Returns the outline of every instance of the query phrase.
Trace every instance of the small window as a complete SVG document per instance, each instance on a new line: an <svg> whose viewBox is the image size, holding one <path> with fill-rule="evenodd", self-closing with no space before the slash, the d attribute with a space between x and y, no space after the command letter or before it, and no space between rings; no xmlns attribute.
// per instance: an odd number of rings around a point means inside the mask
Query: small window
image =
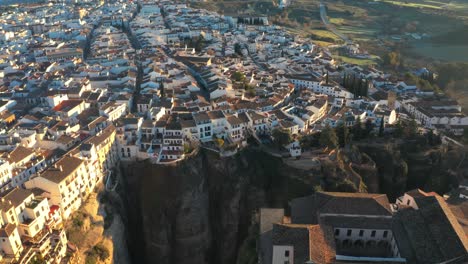
<svg viewBox="0 0 468 264"><path fill-rule="evenodd" d="M286 250L285 253L285 257L289 257L290 253L289 250Z"/></svg>
<svg viewBox="0 0 468 264"><path fill-rule="evenodd" d="M408 198L407 202L407 205L410 205L410 200Z"/></svg>
<svg viewBox="0 0 468 264"><path fill-rule="evenodd" d="M352 230L348 229L347 232L347 236L351 236L352 234Z"/></svg>
<svg viewBox="0 0 468 264"><path fill-rule="evenodd" d="M375 229L373 232L372 230L371 237L375 237L376 233Z"/></svg>
<svg viewBox="0 0 468 264"><path fill-rule="evenodd" d="M360 230L359 232L359 236L362 237L364 233L364 230Z"/></svg>
<svg viewBox="0 0 468 264"><path fill-rule="evenodd" d="M388 231L384 231L383 236L385 238L387 238L388 234Z"/></svg>
<svg viewBox="0 0 468 264"><path fill-rule="evenodd" d="M335 231L335 236L339 236L340 232L339 228L338 230L337 228Z"/></svg>

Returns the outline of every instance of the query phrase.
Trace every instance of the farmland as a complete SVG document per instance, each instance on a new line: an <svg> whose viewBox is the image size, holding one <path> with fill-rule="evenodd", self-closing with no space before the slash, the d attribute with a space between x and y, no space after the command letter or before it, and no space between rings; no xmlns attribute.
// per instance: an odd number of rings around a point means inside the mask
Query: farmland
<svg viewBox="0 0 468 264"><path fill-rule="evenodd" d="M462 35L468 38L468 31L466 27L468 23L468 1L464 0L445 1L441 0L406 0L402 1L386 0L365 1L353 0L330 0L325 1L328 19L337 30L362 46L368 48L371 53L381 56L390 50L399 49L411 60L413 56L420 59L421 56L438 61L451 61L462 60L459 55L466 57L468 46L468 39L459 39ZM280 10L276 5L277 1L255 0L241 1L219 0L203 2L193 2L192 6L205 8L234 16L253 14L268 16L271 22L285 27L295 34L311 37L316 40L319 45L326 46L342 42L341 38L325 28L320 19L319 0L293 0L292 4L284 10Z"/></svg>

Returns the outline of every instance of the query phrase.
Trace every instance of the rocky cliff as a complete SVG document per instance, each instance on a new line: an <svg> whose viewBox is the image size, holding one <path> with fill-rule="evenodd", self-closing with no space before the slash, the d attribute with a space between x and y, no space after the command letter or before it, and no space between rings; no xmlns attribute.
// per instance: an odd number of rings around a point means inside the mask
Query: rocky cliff
<svg viewBox="0 0 468 264"><path fill-rule="evenodd" d="M203 150L176 165L169 166L155 165L143 162L130 165L123 170L126 180L126 196L128 208L129 244L134 263L236 263L239 249L247 236L256 209L263 206L284 207L291 198L311 194L317 186L323 186L327 189L344 189L357 192L362 181L359 175L350 168L347 162L340 162L347 154L339 152L325 157L319 161L321 165L307 169L301 169L290 166L281 159L252 148L231 157L221 159L216 154Z"/></svg>
<svg viewBox="0 0 468 264"><path fill-rule="evenodd" d="M377 177L363 179L366 182L373 182L374 187L371 192L379 192L387 194L390 200L394 200L404 192L411 189L419 188L428 191L435 191L441 194L448 192L450 188L457 185L459 180L467 176L468 169L468 165L467 161L464 157L466 151L459 148L451 148L441 145L436 145L432 146L428 144L416 141L384 141L362 142L357 144L360 153L364 153L374 162L377 170Z"/></svg>
<svg viewBox="0 0 468 264"><path fill-rule="evenodd" d="M134 263L184 264L221 263L231 264L238 263L255 263L255 244L245 238L252 237L252 225L256 210L261 207L285 207L290 199L310 194L319 189L330 191L386 192L392 199L409 188L421 187L431 182L436 178L448 182L449 169L455 158L450 153L439 148L428 148L423 151L407 152L401 144L383 144L371 143L324 153L320 151L300 160L280 159L254 148L249 148L231 157L221 158L216 154L203 149L185 160L174 165L157 165L144 162L130 164L122 168L124 177L123 192L127 207L128 246Z"/></svg>

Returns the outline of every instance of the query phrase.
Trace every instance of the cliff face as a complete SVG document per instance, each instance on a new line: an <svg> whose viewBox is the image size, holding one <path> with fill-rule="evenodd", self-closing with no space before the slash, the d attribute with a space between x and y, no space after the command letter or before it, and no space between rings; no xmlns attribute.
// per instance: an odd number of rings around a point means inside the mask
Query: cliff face
<svg viewBox="0 0 468 264"><path fill-rule="evenodd" d="M285 207L288 201L294 198L311 194L317 187L329 191L340 191L383 192L389 194L392 200L410 187L414 189L413 182L424 176L424 183L432 182L437 172L447 172L446 168L451 166L449 155L441 150L434 149L421 152L402 152L402 145L363 144L357 147L319 154L298 161L276 158L256 149L249 148L234 156L227 158L219 158L216 154L203 150L187 159L172 166L155 165L144 162L129 165L123 168L123 182L127 211L128 242L130 253L134 263L189 264L213 263L234 264L239 258L239 250L248 236L252 237L250 226L256 210L261 207ZM252 252L246 254L253 259ZM243 262L247 255L242 255ZM447 179L444 175L441 179Z"/></svg>
<svg viewBox="0 0 468 264"><path fill-rule="evenodd" d="M408 190L419 188L428 191L435 191L442 194L450 190L450 186L456 186L458 179L462 179L466 173L468 165L461 149L450 149L440 145L434 146L430 146L426 144L418 144L418 142L390 142L374 143L364 143L358 144L359 151L365 154L376 163L377 177L370 179L365 179L365 181L372 181L379 187L374 190L388 195L390 200L394 200L403 193Z"/></svg>
<svg viewBox="0 0 468 264"><path fill-rule="evenodd" d="M124 169L127 181L127 189L129 240L130 250L135 263L236 263L237 252L248 232L254 210L262 206L284 206L286 201L292 197L310 194L314 190L311 186L320 184L320 171L314 170L303 171L288 167L281 160L259 151L247 150L240 155L222 159L207 151L203 151L174 166L165 166L140 163Z"/></svg>

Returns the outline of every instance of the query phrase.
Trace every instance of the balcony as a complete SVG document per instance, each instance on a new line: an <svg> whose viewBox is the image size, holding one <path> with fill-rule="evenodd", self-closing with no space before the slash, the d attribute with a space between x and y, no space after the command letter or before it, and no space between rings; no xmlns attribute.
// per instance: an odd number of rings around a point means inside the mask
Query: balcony
<svg viewBox="0 0 468 264"><path fill-rule="evenodd" d="M30 202L31 203L26 204L26 208L32 209L33 210L38 206L41 201L42 200L35 199Z"/></svg>

